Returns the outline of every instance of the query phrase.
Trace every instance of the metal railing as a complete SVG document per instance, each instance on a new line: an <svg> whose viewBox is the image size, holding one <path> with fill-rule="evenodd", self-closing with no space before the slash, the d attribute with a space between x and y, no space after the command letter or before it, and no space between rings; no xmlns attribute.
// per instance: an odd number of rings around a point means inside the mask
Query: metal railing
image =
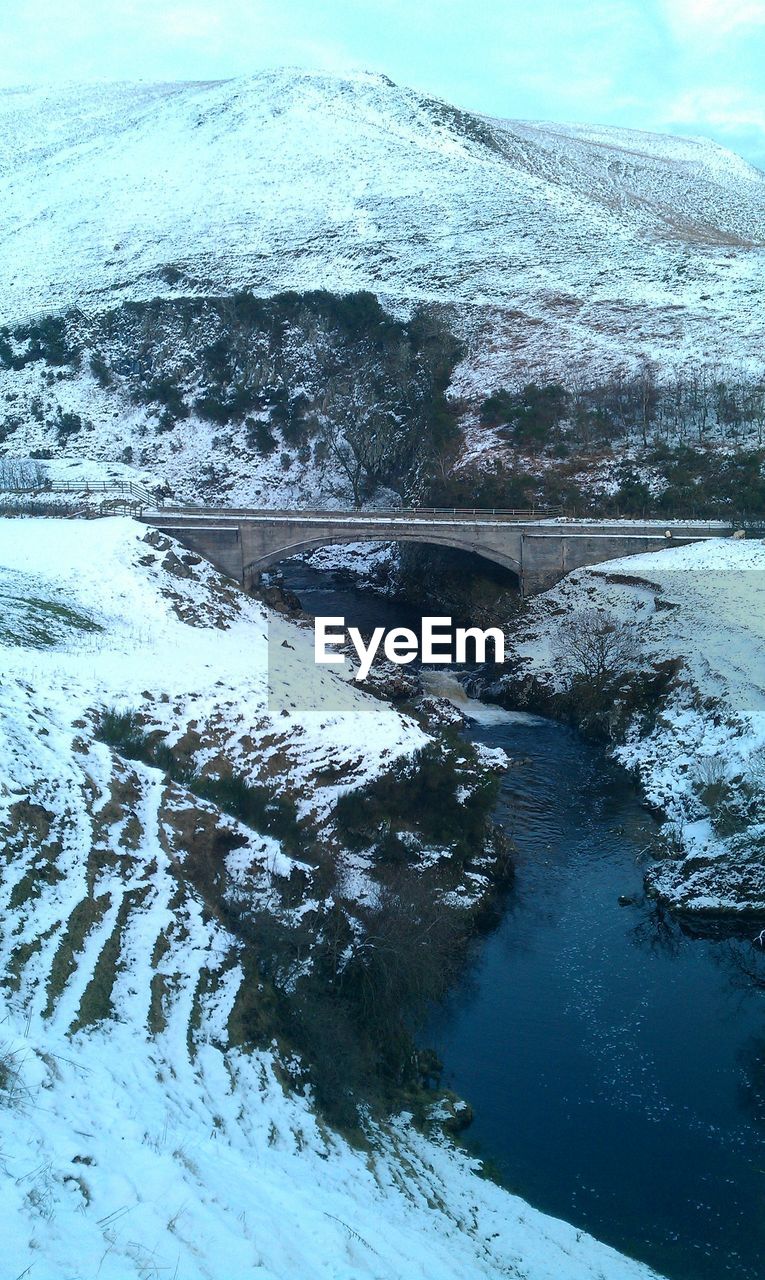
<svg viewBox="0 0 765 1280"><path fill-rule="evenodd" d="M131 501L142 507L156 507L161 505L164 500L131 481L107 480L100 481L84 480L79 482L73 481L46 481L40 484L24 485L3 487L0 492L11 494L40 495L70 493L80 496L91 493L109 495Z"/></svg>
<svg viewBox="0 0 765 1280"><path fill-rule="evenodd" d="M574 509L558 505L537 505L525 508L467 507L356 508L332 510L225 507L167 503L163 497L132 481L115 479L95 480L84 479L80 481L43 481L38 484L0 485L0 495L40 496L70 493L80 497L90 494L104 494L101 509L106 511L110 498L139 516L145 509L154 510L161 508L164 516L221 518L241 516L253 518L314 518L348 520L391 521L417 519L490 519L522 521L535 521L561 519L570 520L574 526L603 523L651 526L666 524L670 529L677 522L671 517L649 517L642 520L617 514L606 517L587 515L576 517ZM742 528L752 533L765 529L765 517L750 514L736 518L727 513L717 519L683 518L679 523L713 531L716 526L728 529Z"/></svg>
<svg viewBox="0 0 765 1280"><path fill-rule="evenodd" d="M202 514L208 511L215 514L246 514L315 516L360 519L405 519L423 517L449 518L460 517L524 519L532 520L557 517L563 514L563 506L539 506L524 508L460 508L454 507L366 508L339 510L305 510L282 512L277 509L237 508L220 508L182 504L165 507L164 499L131 481L123 480L84 480L78 481L45 481L41 483L2 487L2 493L37 495L71 493L80 496L93 493L131 500L143 509L163 507L167 513L188 514Z"/></svg>
<svg viewBox="0 0 765 1280"><path fill-rule="evenodd" d="M218 518L311 519L394 522L422 518L451 519L456 518L536 520L563 516L563 507L539 507L526 509L421 507L411 508L397 508L325 509L303 508L297 509L195 506L163 505L163 516Z"/></svg>
<svg viewBox="0 0 765 1280"><path fill-rule="evenodd" d="M473 515L481 517L491 516L533 519L552 518L563 515L564 510L563 506L537 506L529 508L497 508L475 507L471 508L425 507L417 507L400 511L404 515L433 515L464 516ZM395 516L396 510L388 512L375 510L374 514L390 514ZM366 513L360 512L361 516Z"/></svg>

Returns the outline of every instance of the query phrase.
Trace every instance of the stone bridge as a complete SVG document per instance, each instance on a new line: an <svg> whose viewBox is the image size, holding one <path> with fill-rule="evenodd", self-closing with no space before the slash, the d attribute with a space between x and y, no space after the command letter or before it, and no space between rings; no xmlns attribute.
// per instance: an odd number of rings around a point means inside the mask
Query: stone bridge
<svg viewBox="0 0 765 1280"><path fill-rule="evenodd" d="M732 535L733 529L724 523L609 521L585 521L515 512L425 509L384 511L294 511L185 508L143 512L142 521L170 535L211 562L218 569L250 590L262 571L285 559L325 545L364 541L408 541L468 551L500 565L514 573L524 596L544 590L575 568L702 539Z"/></svg>

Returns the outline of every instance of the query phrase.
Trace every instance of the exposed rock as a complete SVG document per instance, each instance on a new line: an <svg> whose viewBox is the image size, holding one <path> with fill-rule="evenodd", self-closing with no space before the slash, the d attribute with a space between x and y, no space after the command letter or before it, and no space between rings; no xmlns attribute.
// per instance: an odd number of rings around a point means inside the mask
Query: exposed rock
<svg viewBox="0 0 765 1280"><path fill-rule="evenodd" d="M277 612L290 616L302 614L302 605L297 595L289 589L275 584L258 587L255 593L262 601Z"/></svg>
<svg viewBox="0 0 765 1280"><path fill-rule="evenodd" d="M428 1112L428 1118L430 1122L438 1125L444 1132L455 1135L463 1131L470 1126L474 1118L474 1111L469 1103L450 1092L446 1092Z"/></svg>
<svg viewBox="0 0 765 1280"><path fill-rule="evenodd" d="M168 572L179 578L191 578L193 575L190 567L188 563L183 563L182 559L177 556L173 550L169 550L162 560L162 567Z"/></svg>
<svg viewBox="0 0 765 1280"><path fill-rule="evenodd" d="M162 552L167 551L171 546L170 539L155 529L149 529L145 534L142 540L149 545ZM140 563L145 564L153 561L156 557L145 557Z"/></svg>

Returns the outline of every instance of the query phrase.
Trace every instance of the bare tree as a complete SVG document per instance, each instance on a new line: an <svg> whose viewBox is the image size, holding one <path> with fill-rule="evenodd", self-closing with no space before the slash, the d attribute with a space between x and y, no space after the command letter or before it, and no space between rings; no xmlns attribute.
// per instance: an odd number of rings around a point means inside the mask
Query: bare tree
<svg viewBox="0 0 765 1280"><path fill-rule="evenodd" d="M7 457L0 457L0 490L11 491L19 491L43 488L46 480L45 468L38 462L33 460Z"/></svg>
<svg viewBox="0 0 765 1280"><path fill-rule="evenodd" d="M636 380L639 399L639 419L643 446L647 448L648 438L648 430L655 418L657 410L658 395L657 380L657 369L655 363L644 356Z"/></svg>
<svg viewBox="0 0 765 1280"><path fill-rule="evenodd" d="M365 493L390 480L410 461L413 447L413 433L406 428L392 408L374 399L374 390L359 381L350 382L344 379L330 384L324 401L323 435L331 455L350 484L355 506L360 507Z"/></svg>
<svg viewBox="0 0 765 1280"><path fill-rule="evenodd" d="M637 666L640 654L639 636L635 626L596 608L588 608L573 615L560 625L553 644L553 653L570 689L576 683L586 686L590 695L598 699L621 678Z"/></svg>

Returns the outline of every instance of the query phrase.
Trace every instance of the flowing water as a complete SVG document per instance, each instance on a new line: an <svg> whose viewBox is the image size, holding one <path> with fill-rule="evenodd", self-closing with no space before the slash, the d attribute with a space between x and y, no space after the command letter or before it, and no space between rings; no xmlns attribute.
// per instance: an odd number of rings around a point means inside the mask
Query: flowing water
<svg viewBox="0 0 765 1280"><path fill-rule="evenodd" d="M429 676L435 690L456 698L471 718L466 736L506 750L516 763L504 777L495 815L517 846L517 872L500 925L479 943L464 979L434 1016L422 1040L440 1051L446 1082L476 1109L468 1143L495 1166L506 1185L537 1206L648 1262L673 1280L761 1280L765 1273L765 994L747 973L758 957L751 944L754 926L743 939L696 937L642 895L642 866L654 827L629 780L593 745L559 723L481 705L465 698L452 676ZM340 614L359 627L417 625L417 615L295 563L284 576L310 613Z"/></svg>

